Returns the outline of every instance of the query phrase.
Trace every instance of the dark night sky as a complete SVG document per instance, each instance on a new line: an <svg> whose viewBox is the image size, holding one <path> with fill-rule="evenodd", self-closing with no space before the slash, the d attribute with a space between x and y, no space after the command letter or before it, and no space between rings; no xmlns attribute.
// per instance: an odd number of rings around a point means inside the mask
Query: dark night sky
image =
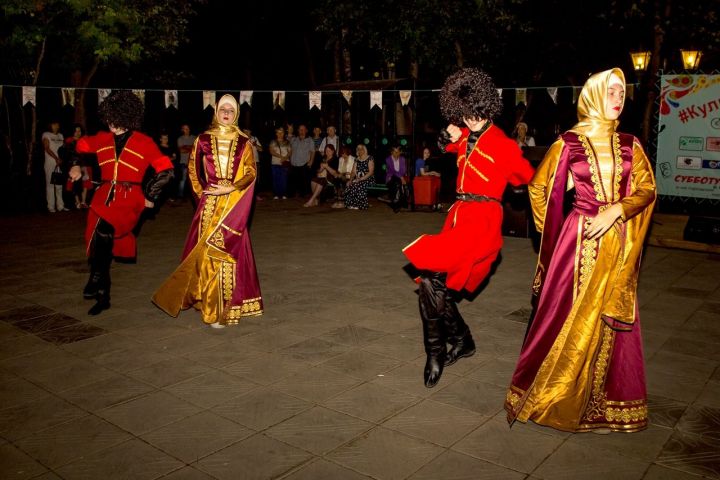
<svg viewBox="0 0 720 480"><path fill-rule="evenodd" d="M310 80L307 71L307 50L305 41L307 37L315 68L318 73L317 83L326 83L324 72L330 59L318 35L314 33L310 17L310 9L301 2L245 2L221 0L210 0L191 21L188 44L181 47L175 59L181 65L186 65L195 78L190 82L198 88L231 89L281 89L308 88Z"/></svg>

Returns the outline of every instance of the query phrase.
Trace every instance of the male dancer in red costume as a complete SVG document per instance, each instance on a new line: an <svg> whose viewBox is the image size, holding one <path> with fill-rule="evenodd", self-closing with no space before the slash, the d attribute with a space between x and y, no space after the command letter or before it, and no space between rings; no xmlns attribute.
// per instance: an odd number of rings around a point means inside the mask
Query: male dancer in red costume
<svg viewBox="0 0 720 480"><path fill-rule="evenodd" d="M424 341L427 359L424 371L425 386L430 388L436 385L442 375L443 367L455 363L459 358L471 356L475 351L475 345L469 328L458 311L456 303L461 291L474 292L487 276L502 246L501 226L502 222L501 198L508 182L514 185L526 184L533 177L534 169L522 155L520 148L491 122L502 110L502 101L492 80L486 73L474 68L464 68L447 78L440 94L441 113L451 123L441 134L440 143L443 151L457 153L458 176L456 190L457 200L450 209L442 231L435 235L423 235L402 250L410 262L423 273L418 277L420 314L423 323Z"/></svg>
<svg viewBox="0 0 720 480"><path fill-rule="evenodd" d="M101 171L102 183L95 193L90 207L85 235L90 268L90 277L83 291L85 299L96 299L96 304L88 310L88 315L96 315L110 307L110 268L113 258L119 261L134 262L136 255L136 241L133 231L145 207L152 208L165 187L173 179L173 165L169 158L163 155L151 138L137 131L140 127L144 111L143 104L136 95L128 91L117 91L108 96L99 107L100 118L108 125L110 131L80 138L76 145L77 152L96 154ZM156 172L143 188L143 177L149 166ZM70 171L70 177L75 180L81 177L80 166L73 166Z"/></svg>

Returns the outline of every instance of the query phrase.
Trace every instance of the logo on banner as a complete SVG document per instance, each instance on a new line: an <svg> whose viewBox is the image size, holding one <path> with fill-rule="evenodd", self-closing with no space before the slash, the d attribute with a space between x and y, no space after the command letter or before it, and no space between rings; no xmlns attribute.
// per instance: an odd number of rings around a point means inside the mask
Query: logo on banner
<svg viewBox="0 0 720 480"><path fill-rule="evenodd" d="M720 151L720 137L707 137L706 140L706 150L711 151Z"/></svg>
<svg viewBox="0 0 720 480"><path fill-rule="evenodd" d="M720 160L703 160L703 168L716 169L720 169Z"/></svg>
<svg viewBox="0 0 720 480"><path fill-rule="evenodd" d="M697 169L701 169L703 163L701 157L687 156L678 156L677 159L676 168L681 169L689 169L693 170Z"/></svg>
<svg viewBox="0 0 720 480"><path fill-rule="evenodd" d="M702 137L682 136L679 139L679 150L696 151L702 151L704 142Z"/></svg>

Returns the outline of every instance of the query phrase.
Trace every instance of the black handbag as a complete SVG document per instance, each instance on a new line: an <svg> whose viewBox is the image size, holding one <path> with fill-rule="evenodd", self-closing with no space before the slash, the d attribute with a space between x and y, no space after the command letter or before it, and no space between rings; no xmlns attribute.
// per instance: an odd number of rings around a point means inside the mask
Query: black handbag
<svg viewBox="0 0 720 480"><path fill-rule="evenodd" d="M59 164L52 173L51 176L50 183L54 185L65 185L66 181L66 177Z"/></svg>

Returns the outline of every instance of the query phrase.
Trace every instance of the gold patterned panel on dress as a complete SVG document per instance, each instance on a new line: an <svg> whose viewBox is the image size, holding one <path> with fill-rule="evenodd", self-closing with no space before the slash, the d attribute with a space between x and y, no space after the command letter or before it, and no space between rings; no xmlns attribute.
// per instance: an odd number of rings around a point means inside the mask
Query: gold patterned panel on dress
<svg viewBox="0 0 720 480"><path fill-rule="evenodd" d="M596 199L602 202L606 201L598 173L597 164L594 152L589 142L588 138L584 135L578 135L578 138L584 149L586 155L592 182L594 190L596 194Z"/></svg>
<svg viewBox="0 0 720 480"><path fill-rule="evenodd" d="M613 154L615 162L615 170L613 190L613 201L618 201L620 198L620 186L622 178L623 168L623 163L622 154L619 135L615 133L612 138L612 146Z"/></svg>

